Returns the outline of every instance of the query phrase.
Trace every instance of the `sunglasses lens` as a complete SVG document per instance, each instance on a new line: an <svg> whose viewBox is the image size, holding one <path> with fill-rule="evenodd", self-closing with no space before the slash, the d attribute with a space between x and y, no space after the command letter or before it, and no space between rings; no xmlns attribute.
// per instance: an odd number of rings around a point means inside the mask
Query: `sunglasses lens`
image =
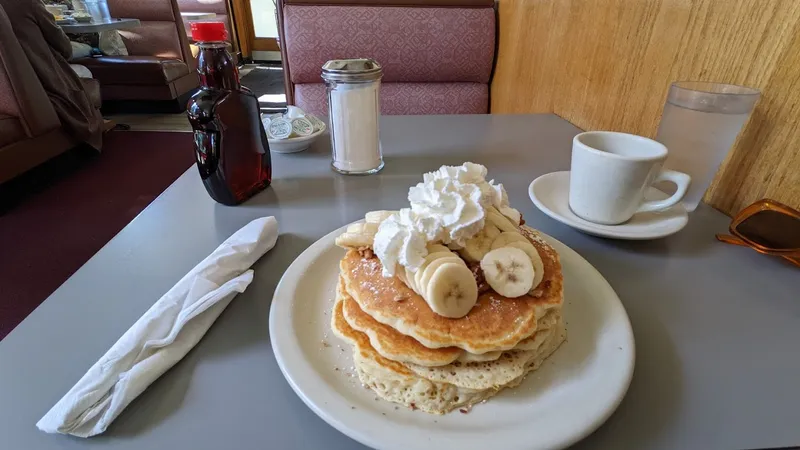
<svg viewBox="0 0 800 450"><path fill-rule="evenodd" d="M736 231L747 238L765 247L775 250L800 249L800 219L776 211L766 210L752 215L746 219L737 226Z"/></svg>

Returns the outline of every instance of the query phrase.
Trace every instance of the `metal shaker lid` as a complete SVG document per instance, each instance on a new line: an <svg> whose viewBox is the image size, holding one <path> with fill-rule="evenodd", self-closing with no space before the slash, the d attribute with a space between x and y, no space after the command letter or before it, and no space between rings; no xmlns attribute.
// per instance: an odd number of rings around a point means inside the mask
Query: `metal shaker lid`
<svg viewBox="0 0 800 450"><path fill-rule="evenodd" d="M377 80L382 77L382 67L378 62L372 59L364 58L352 59L332 60L325 63L322 67L322 78L327 81L352 82L364 82Z"/></svg>

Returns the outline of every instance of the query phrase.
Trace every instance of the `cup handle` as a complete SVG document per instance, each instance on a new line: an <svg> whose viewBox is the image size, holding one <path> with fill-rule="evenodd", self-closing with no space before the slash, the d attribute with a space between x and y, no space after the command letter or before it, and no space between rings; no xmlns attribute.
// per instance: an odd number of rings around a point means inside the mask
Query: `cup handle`
<svg viewBox="0 0 800 450"><path fill-rule="evenodd" d="M645 202L638 208L637 213L642 212L658 211L666 209L678 203L685 196L691 181L691 177L684 173L666 169L662 169L655 178L651 184L654 184L663 181L671 182L677 186L676 192L667 199Z"/></svg>

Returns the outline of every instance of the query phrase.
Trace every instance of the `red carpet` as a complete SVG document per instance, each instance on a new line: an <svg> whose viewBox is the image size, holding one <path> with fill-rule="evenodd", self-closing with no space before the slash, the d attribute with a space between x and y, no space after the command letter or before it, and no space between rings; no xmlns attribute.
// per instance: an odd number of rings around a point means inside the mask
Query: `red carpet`
<svg viewBox="0 0 800 450"><path fill-rule="evenodd" d="M8 333L138 214L193 163L192 135L188 133L166 132L133 132L117 131L105 134L103 153L96 155L74 152L63 155L2 187L6 204L11 199L15 204L0 209L0 324L0 340Z"/></svg>

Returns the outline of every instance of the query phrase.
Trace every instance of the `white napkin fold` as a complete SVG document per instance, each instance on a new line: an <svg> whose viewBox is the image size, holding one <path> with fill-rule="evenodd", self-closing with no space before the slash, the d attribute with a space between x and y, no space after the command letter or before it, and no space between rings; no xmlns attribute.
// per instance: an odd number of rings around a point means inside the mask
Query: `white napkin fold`
<svg viewBox="0 0 800 450"><path fill-rule="evenodd" d="M181 359L195 346L237 293L243 292L253 279L253 271L248 269L264 254L275 245L278 234L277 222L273 216L254 220L235 233L186 275L148 310L36 425L40 430L50 433L62 433L82 437L88 437L102 433L125 408L154 381Z"/></svg>

